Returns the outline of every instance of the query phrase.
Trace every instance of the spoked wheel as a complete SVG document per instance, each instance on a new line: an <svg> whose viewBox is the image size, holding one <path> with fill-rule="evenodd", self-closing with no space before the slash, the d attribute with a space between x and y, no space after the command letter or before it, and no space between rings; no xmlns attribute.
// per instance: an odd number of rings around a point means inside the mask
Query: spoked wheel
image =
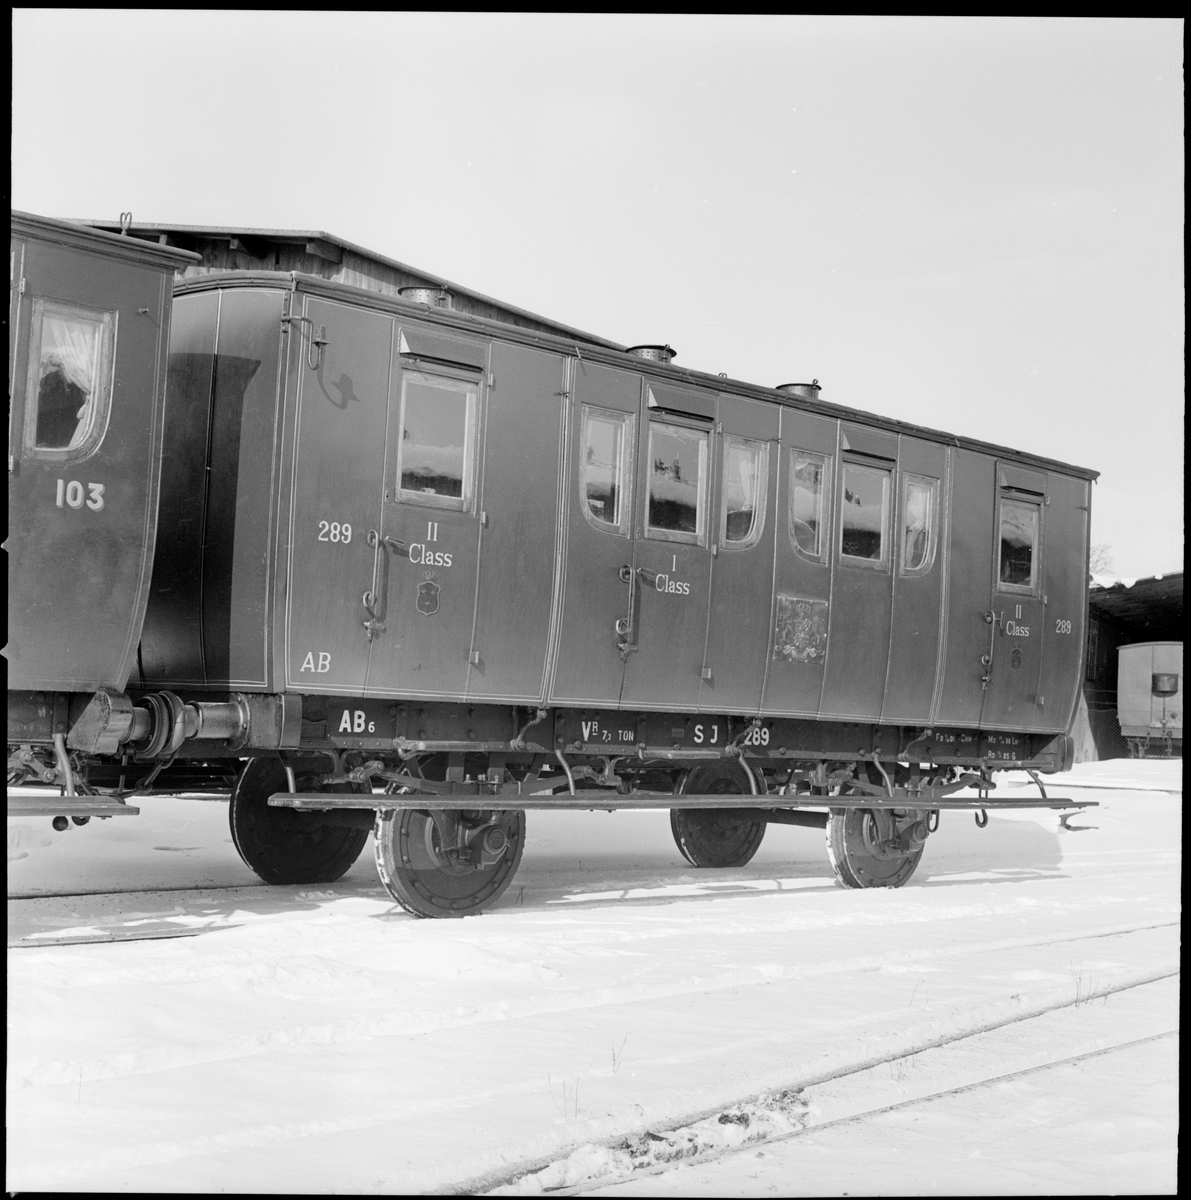
<svg viewBox="0 0 1191 1200"><path fill-rule="evenodd" d="M739 867L748 863L755 854L765 834L766 822L740 818L728 809L672 809L670 816L671 829L676 843L682 854L693 866L711 868ZM746 790L743 768L733 763L720 763L704 768L696 768L688 777L683 791L692 794L744 794Z"/></svg>
<svg viewBox="0 0 1191 1200"><path fill-rule="evenodd" d="M526 820L524 811L425 811L407 809L382 811L376 829L375 850L378 873L389 894L404 908L417 917L450 918L477 914L494 904L511 882L522 856L525 840Z"/></svg>
<svg viewBox="0 0 1191 1200"><path fill-rule="evenodd" d="M921 858L927 833L928 812L915 810L850 809L832 809L826 831L828 854L839 881L847 888L900 887L912 876Z"/></svg>
<svg viewBox="0 0 1191 1200"><path fill-rule="evenodd" d="M318 813L268 806L268 796L289 790L283 763L273 758L255 758L249 761L232 790L229 818L233 842L244 863L268 884L305 884L333 882L341 878L356 861L367 840L369 830L321 823ZM337 792L366 791L364 785L341 784L329 789Z"/></svg>

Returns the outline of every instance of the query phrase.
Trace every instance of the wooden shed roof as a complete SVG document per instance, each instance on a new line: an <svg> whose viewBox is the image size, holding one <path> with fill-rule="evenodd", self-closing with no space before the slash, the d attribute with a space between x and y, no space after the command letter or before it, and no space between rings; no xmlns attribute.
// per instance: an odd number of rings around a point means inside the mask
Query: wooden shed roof
<svg viewBox="0 0 1191 1200"><path fill-rule="evenodd" d="M1183 602L1183 572L1155 576L1134 581L1118 580L1107 586L1094 582L1089 592L1089 604L1093 613L1107 616L1131 627L1133 631L1151 640L1182 640Z"/></svg>
<svg viewBox="0 0 1191 1200"><path fill-rule="evenodd" d="M126 227L129 237L196 252L202 260L177 271L184 278L225 270L297 271L394 297L405 286L441 288L451 293L455 308L466 313L608 349L623 350L624 346L483 294L425 270L388 257L321 230L295 230L186 225L166 223L132 222ZM117 233L122 229L120 221L83 219L80 224Z"/></svg>

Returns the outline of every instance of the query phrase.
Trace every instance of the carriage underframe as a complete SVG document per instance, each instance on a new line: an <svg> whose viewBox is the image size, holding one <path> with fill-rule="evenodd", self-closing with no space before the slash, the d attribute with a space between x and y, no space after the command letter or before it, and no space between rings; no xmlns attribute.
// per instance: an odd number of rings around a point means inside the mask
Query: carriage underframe
<svg viewBox="0 0 1191 1200"><path fill-rule="evenodd" d="M373 831L379 877L395 900L419 917L458 917L489 909L509 885L522 856L527 810L670 810L672 834L683 857L695 868L740 868L753 857L770 823L822 828L835 874L846 887L898 887L910 879L942 811L972 811L983 826L989 809L1081 809L1093 803L1048 796L1038 774L1068 767L1068 739L1030 735L722 718L730 740L716 749L660 744L593 746L574 740L574 713L544 710L489 712L485 737L462 741L451 727L461 716L477 727L485 714L442 704L436 724L446 738L435 741L390 736L353 739L301 738L284 748L285 721L262 721L237 700L190 702L166 693L110 707L127 710L127 738L116 755L73 750L59 733L47 745L10 748L10 783L25 779L61 787L62 796L10 798L11 815L52 815L57 829L139 810L124 801L135 795L202 791L231 793L229 821L241 859L268 884L332 883L351 867ZM995 797L994 770L1025 769L1039 786L1039 797ZM643 732L672 726L675 738L692 722L683 714L647 714L632 719ZM112 736L110 719L90 741L94 751Z"/></svg>

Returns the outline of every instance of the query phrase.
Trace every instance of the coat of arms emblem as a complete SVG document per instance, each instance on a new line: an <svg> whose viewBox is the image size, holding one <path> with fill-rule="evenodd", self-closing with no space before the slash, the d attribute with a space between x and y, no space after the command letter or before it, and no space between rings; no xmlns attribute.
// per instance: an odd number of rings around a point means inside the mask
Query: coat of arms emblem
<svg viewBox="0 0 1191 1200"><path fill-rule="evenodd" d="M429 616L437 613L439 606L440 587L435 581L437 577L435 572L428 570L425 574L425 581L417 586L416 608L421 614Z"/></svg>

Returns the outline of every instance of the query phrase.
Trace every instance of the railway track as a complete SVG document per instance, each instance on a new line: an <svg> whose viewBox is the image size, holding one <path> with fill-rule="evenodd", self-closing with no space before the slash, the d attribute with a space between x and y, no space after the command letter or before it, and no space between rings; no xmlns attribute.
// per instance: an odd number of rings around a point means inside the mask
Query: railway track
<svg viewBox="0 0 1191 1200"><path fill-rule="evenodd" d="M792 1079L789 1086L745 1097L730 1106L696 1112L664 1126L597 1143L589 1143L548 1160L522 1164L501 1174L465 1180L443 1193L491 1195L544 1194L563 1196L593 1193L672 1170L676 1165L702 1166L739 1153L929 1103L1148 1044L1178 1038L1176 997L1171 1027L1065 1054L1051 1041L1054 1050L1042 1061L1008 1070L995 1070L950 1086L911 1089L911 1094L887 1103L872 1102L874 1073L887 1068L890 1079L905 1080L910 1072L898 1073L900 1064L948 1054L967 1043L994 1041L1001 1032L1028 1022L1040 1026L1092 1002L1162 984L1181 976L1177 967L1139 973L1125 981L1090 989L1070 999L1039 1005L1032 1010L953 1033L897 1053L860 1060L832 1072ZM1037 1030L1049 1039L1050 1030Z"/></svg>

